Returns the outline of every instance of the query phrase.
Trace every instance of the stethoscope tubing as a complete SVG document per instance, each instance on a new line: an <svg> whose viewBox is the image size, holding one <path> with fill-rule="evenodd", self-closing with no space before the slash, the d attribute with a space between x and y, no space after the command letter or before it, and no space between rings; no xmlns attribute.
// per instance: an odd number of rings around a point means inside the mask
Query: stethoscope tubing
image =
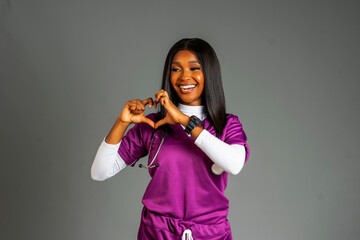
<svg viewBox="0 0 360 240"><path fill-rule="evenodd" d="M152 136L149 149L149 154L151 151L152 147L152 143L155 135L158 131L162 131L163 133L162 139L160 144L155 155L152 160L147 166L143 166L142 164L139 164L139 167L142 168L148 169L161 166L157 163L154 165L152 165L156 158L163 143L164 142L167 131L165 131L161 129L156 129L152 134ZM214 174L219 175L220 175L225 171L218 166L218 165L214 163L211 168L211 170ZM202 125L203 127L203 124Z"/></svg>
<svg viewBox="0 0 360 240"><path fill-rule="evenodd" d="M152 134L152 138L151 139L149 153L151 152L152 147L152 143L155 135L158 131L162 131L163 133L162 139L159 147L158 148L156 153L151 162L146 166L142 166L144 165L140 164L139 165L140 168L144 168L148 169L150 168L159 167L159 164L152 165L156 158L163 143L165 139L166 133L166 131L158 129Z"/></svg>

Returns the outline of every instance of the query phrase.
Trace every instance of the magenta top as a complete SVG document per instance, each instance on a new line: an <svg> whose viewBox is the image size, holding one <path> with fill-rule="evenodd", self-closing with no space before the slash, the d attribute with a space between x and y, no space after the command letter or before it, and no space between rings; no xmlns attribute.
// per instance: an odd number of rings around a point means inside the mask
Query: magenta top
<svg viewBox="0 0 360 240"><path fill-rule="evenodd" d="M229 200L224 194L227 185L228 173L226 172L220 175L216 175L212 173L211 168L213 162L194 142L196 141L190 136L188 136L180 124L175 125L170 125L171 129L167 134L163 143L152 165L159 164L159 167L150 168L149 172L151 179L143 197L142 202L147 209L162 215L188 221L192 221L201 224L215 224L222 221L227 218L229 205ZM148 155L152 133L154 129L146 123L140 123L133 126L122 139L118 152L122 159L129 165L133 167L139 159ZM247 137L237 116L232 114L226 114L227 123L220 138L224 142L230 144L240 144L245 146L246 154L245 163L249 156L249 148L246 142ZM151 162L160 144L162 137L162 132L158 131L154 136L153 145L149 157ZM212 135L216 136L214 127L209 128L209 122L207 118L204 119L204 129L207 129ZM152 113L145 116L156 122L155 118L158 113Z"/></svg>

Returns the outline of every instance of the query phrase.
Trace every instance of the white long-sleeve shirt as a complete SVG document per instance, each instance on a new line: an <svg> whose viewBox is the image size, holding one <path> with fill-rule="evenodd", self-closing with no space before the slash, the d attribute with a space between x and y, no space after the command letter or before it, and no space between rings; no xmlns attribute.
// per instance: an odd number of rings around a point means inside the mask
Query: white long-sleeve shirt
<svg viewBox="0 0 360 240"><path fill-rule="evenodd" d="M220 174L222 170L235 175L239 173L243 167L246 155L244 146L239 144L228 144L220 140L205 129L203 129L194 142L215 164L212 168L214 170ZM110 144L105 142L105 136L97 152L91 168L91 176L93 180L102 181L107 179L115 175L127 166L125 162L121 157L118 152L121 141L117 144ZM202 120L207 116L204 112L204 106L194 106L184 105L179 103L178 108L181 112L188 116L194 115ZM184 129L186 127L181 125Z"/></svg>

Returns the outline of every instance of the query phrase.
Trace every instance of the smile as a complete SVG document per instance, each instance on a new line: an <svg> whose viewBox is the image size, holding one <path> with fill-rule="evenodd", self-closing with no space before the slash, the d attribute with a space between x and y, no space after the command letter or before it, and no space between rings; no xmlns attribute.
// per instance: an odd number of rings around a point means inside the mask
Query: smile
<svg viewBox="0 0 360 240"><path fill-rule="evenodd" d="M179 87L182 93L188 93L192 92L192 90L197 86L195 85L180 85Z"/></svg>

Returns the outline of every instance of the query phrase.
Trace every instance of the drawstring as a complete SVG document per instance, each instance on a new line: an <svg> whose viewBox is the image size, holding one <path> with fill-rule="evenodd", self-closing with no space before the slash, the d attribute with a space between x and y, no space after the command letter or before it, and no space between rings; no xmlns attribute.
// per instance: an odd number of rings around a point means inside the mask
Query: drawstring
<svg viewBox="0 0 360 240"><path fill-rule="evenodd" d="M182 238L182 240L193 240L192 235L192 233L190 229L186 229L183 233Z"/></svg>

